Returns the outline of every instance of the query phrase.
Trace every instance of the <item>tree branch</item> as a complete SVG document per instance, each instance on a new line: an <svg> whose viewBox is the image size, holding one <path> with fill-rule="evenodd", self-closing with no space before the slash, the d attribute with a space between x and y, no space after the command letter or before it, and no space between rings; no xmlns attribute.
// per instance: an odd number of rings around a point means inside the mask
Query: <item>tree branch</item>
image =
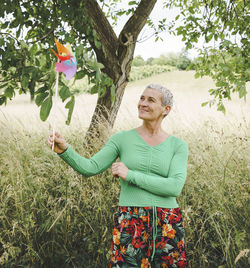
<svg viewBox="0 0 250 268"><path fill-rule="evenodd" d="M97 48L94 41L88 39L88 40L95 52L99 62L103 63L105 67L102 72L104 72L113 79L115 79L115 74L114 69L119 68L116 51L118 46L118 39L113 29L102 10L98 4L96 0L84 0L86 1L84 5L86 15L92 20L92 25L96 33L98 38L102 45L102 48Z"/></svg>
<svg viewBox="0 0 250 268"><path fill-rule="evenodd" d="M16 40L16 41L20 46L20 41L15 37L11 34L6 32L0 32L0 35L9 35L12 39Z"/></svg>
<svg viewBox="0 0 250 268"><path fill-rule="evenodd" d="M85 4L85 9L87 16L89 16L92 20L93 26L97 34L97 35L103 46L105 51L106 52L110 55L114 55L114 51L116 51L118 43L118 39L114 31L102 10L101 9L96 0L87 0Z"/></svg>
<svg viewBox="0 0 250 268"><path fill-rule="evenodd" d="M148 18L157 0L141 0L134 14L132 15L123 28L119 36L119 41L125 44L126 46L125 38L126 40L126 35L128 34L133 36L133 41L135 42L136 41L138 36L142 29L145 25Z"/></svg>
<svg viewBox="0 0 250 268"><path fill-rule="evenodd" d="M38 39L34 40L36 41L27 42L28 44L32 44L36 43L45 39L52 33L53 33L54 29L55 31L56 26L54 26L49 32L42 37Z"/></svg>
<svg viewBox="0 0 250 268"><path fill-rule="evenodd" d="M39 42L37 41L41 41L47 38L50 34L54 32L54 31L58 25L58 19L57 21L58 16L57 13L57 9L56 9L58 5L57 1L55 0L53 0L53 8L54 18L55 20L52 27L44 36L40 38L35 40L35 41L28 42L29 44L33 44Z"/></svg>
<svg viewBox="0 0 250 268"><path fill-rule="evenodd" d="M120 63L126 57L128 53L127 49L129 45L130 47L130 53L132 52L133 53L136 43L138 36L142 29L145 25L148 18L157 0L141 0L134 14L132 15L123 28L119 36L119 42L118 55Z"/></svg>

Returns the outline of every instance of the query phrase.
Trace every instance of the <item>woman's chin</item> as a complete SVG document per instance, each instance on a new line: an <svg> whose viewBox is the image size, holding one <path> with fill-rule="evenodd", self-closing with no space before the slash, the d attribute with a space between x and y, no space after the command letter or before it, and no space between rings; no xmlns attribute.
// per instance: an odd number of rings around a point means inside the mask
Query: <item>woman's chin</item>
<svg viewBox="0 0 250 268"><path fill-rule="evenodd" d="M150 119L146 116L144 115L140 115L139 113L138 118L144 120Z"/></svg>

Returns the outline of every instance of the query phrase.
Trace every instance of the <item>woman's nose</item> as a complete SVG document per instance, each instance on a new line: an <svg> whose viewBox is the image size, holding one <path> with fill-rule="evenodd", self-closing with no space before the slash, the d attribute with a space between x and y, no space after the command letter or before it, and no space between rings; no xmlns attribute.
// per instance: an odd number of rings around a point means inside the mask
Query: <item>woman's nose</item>
<svg viewBox="0 0 250 268"><path fill-rule="evenodd" d="M141 106L147 106L147 101L145 100L141 100L140 103Z"/></svg>

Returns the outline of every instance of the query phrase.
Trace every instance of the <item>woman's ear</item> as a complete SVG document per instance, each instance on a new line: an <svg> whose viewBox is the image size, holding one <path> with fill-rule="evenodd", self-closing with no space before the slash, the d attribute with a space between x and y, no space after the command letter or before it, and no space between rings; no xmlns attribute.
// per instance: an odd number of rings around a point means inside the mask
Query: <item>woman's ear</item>
<svg viewBox="0 0 250 268"><path fill-rule="evenodd" d="M171 106L168 105L164 107L164 112L163 113L164 117L168 115L168 114L171 110Z"/></svg>

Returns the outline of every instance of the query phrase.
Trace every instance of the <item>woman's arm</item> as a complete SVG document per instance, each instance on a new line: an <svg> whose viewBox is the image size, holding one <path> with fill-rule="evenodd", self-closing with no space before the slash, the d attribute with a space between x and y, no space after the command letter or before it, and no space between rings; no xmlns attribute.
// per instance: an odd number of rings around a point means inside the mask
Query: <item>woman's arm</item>
<svg viewBox="0 0 250 268"><path fill-rule="evenodd" d="M186 179L187 169L188 151L188 147L186 143L181 143L178 147L171 161L170 166L168 177L164 177L157 175L148 174L137 171L131 170L128 171L126 179L127 182L132 183L143 189L155 194L162 196L172 196L177 197L181 192L184 185Z"/></svg>
<svg viewBox="0 0 250 268"><path fill-rule="evenodd" d="M118 133L114 135L113 135L100 151L94 155L94 156L89 159L81 156L81 155L74 151L70 145L67 145L67 149L61 153L58 153L59 156L75 170L80 173L86 177L87 177L98 174L102 172L111 166L112 163L116 160L119 155L119 149L116 141L115 140L119 134Z"/></svg>

